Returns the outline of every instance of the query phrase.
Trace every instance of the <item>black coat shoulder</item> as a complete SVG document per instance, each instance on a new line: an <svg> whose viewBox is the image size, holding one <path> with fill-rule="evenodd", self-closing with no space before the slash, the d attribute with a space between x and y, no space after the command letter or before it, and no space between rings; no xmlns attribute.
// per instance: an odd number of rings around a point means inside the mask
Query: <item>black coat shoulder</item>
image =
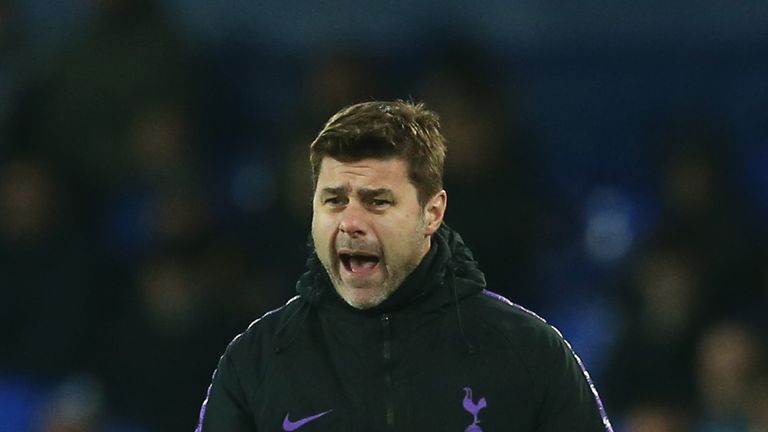
<svg viewBox="0 0 768 432"><path fill-rule="evenodd" d="M553 347L561 345L564 341L562 334L545 320L534 312L512 302L502 296L486 289L477 294L468 298L461 304L461 312L473 321L485 328L492 329L505 337L512 346L525 345L529 349L535 346L548 346Z"/></svg>
<svg viewBox="0 0 768 432"><path fill-rule="evenodd" d="M476 295L468 298L463 302L461 310L466 316L468 334L470 339L475 336L480 349L491 349L499 355L515 358L534 384L532 396L541 407L540 431L574 430L595 431L612 430L595 387L581 360L560 332L535 313L488 290L484 290ZM583 429L574 428L574 425L584 425Z"/></svg>
<svg viewBox="0 0 768 432"><path fill-rule="evenodd" d="M272 352L279 348L279 338L282 332L288 327L291 320L304 305L305 301L296 295L280 307L268 312L252 322L246 329L232 340L226 350L224 356L230 356L237 363L241 360L251 362L255 359L261 358L265 352Z"/></svg>
<svg viewBox="0 0 768 432"><path fill-rule="evenodd" d="M279 347L278 340L282 328L286 327L292 316L303 307L300 297L294 297L281 307L265 314L251 323L246 330L238 335L231 341L220 359L207 394L200 411L199 422L196 432L220 431L241 432L252 432L257 429L253 416L256 400L254 396L262 386L265 373L268 369L275 350Z"/></svg>

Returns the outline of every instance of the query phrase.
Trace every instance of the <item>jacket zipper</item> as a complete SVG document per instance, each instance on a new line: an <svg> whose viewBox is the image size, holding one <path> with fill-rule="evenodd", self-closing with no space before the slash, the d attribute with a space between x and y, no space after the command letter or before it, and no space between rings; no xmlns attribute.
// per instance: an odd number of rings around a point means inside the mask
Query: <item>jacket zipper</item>
<svg viewBox="0 0 768 432"><path fill-rule="evenodd" d="M385 399L385 419L388 430L393 430L394 426L394 404L392 398L392 392L391 359L392 353L391 330L390 315L385 313L381 315L381 320L383 336L382 350L382 354L384 362L384 367L385 373L384 377L387 388L387 393Z"/></svg>

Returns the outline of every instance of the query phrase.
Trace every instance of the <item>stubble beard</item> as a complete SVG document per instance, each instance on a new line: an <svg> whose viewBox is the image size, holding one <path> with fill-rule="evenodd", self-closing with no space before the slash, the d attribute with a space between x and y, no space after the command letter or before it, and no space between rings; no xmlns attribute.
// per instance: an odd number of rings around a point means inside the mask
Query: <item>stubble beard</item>
<svg viewBox="0 0 768 432"><path fill-rule="evenodd" d="M380 257L383 268L384 277L379 288L344 288L347 286L341 278L338 269L339 264L338 259L329 259L327 263L321 259L322 264L332 283L337 294L348 304L354 308L362 310L374 308L382 303L398 289L407 277L419 264L423 258L420 247L424 241L421 233L426 225L425 219L421 218L417 228L412 234L413 245L410 249L412 255L397 269L384 261L384 255ZM376 289L373 294L360 299L345 295L345 291L356 289Z"/></svg>

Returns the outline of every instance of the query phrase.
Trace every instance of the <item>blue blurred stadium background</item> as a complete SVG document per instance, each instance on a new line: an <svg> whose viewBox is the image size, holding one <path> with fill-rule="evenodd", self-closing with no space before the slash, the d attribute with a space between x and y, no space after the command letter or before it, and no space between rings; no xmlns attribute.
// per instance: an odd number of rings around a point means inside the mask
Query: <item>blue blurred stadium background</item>
<svg viewBox="0 0 768 432"><path fill-rule="evenodd" d="M407 98L422 101L441 114L449 145L447 222L462 233L487 274L490 288L540 313L564 333L590 369L618 431L754 432L768 429L768 370L765 365L768 294L768 55L768 1L486 1L473 4L453 0L283 2L176 0L0 0L0 431L192 431L212 371L228 341L254 319L288 299L304 262L310 212L307 146L326 118L344 105L365 100Z"/></svg>

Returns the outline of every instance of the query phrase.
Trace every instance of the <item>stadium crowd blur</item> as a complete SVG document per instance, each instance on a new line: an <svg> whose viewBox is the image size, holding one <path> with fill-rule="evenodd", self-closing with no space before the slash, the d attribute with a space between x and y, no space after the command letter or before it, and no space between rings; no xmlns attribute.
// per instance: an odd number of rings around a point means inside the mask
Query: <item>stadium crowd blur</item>
<svg viewBox="0 0 768 432"><path fill-rule="evenodd" d="M759 47L721 47L687 56L660 48L555 50L544 53L517 52L437 28L427 28L417 43L392 49L347 43L297 54L241 37L206 44L178 29L165 7L148 0L87 1L71 30L43 41L35 31L55 25L55 12L41 15L36 2L0 1L0 430L53 432L142 431L191 431L217 360L231 338L254 319L290 298L306 257L311 193L306 147L327 117L345 104L374 99L414 98L440 113L449 145L446 185L450 202L447 219L474 251L492 289L543 315L566 335L591 371L618 431L758 432L768 430L767 314L768 298L768 246L765 239L768 212L767 63Z"/></svg>

